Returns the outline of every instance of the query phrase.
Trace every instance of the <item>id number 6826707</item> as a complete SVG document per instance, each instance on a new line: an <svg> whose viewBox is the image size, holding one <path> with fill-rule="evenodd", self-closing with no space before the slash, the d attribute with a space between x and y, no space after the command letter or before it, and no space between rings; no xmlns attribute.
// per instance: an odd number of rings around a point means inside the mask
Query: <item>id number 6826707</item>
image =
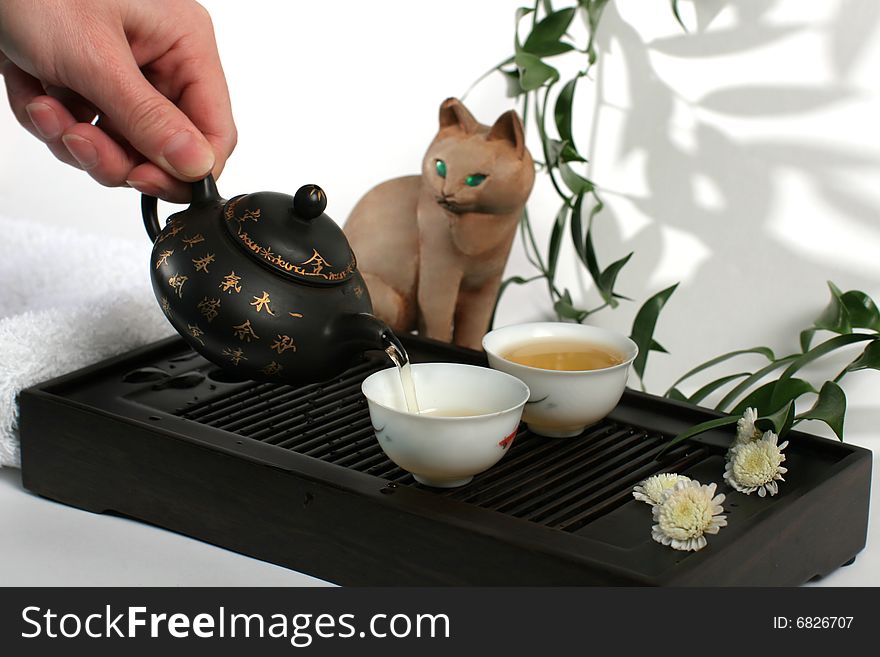
<svg viewBox="0 0 880 657"><path fill-rule="evenodd" d="M853 616L812 616L791 618L783 616L775 616L773 619L773 629L850 629L854 618Z"/></svg>

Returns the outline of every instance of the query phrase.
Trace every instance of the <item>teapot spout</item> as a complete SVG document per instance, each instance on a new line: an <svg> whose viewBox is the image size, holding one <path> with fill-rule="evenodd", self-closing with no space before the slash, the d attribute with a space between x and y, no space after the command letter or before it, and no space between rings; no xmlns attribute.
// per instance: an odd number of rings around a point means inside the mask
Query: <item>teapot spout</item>
<svg viewBox="0 0 880 657"><path fill-rule="evenodd" d="M405 354L406 352L401 342L389 327L383 322L371 314L365 313L348 313L340 316L331 326L330 338L344 351L353 356L369 350L386 350L390 347L394 347L399 353Z"/></svg>

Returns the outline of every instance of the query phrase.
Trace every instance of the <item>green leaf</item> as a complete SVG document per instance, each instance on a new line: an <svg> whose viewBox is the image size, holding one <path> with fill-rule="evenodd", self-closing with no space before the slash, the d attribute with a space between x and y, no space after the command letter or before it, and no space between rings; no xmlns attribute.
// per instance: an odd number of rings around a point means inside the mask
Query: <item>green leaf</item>
<svg viewBox="0 0 880 657"><path fill-rule="evenodd" d="M810 329L803 330L800 334L800 344L802 352L804 353L808 351L811 345L812 339L816 332L816 329Z"/></svg>
<svg viewBox="0 0 880 657"><path fill-rule="evenodd" d="M564 182L574 195L582 195L594 191L595 187L593 183L575 172L564 162L559 162L559 168L560 174Z"/></svg>
<svg viewBox="0 0 880 657"><path fill-rule="evenodd" d="M597 56L595 48L595 42L596 34L603 10L608 2L608 0L579 0L579 5L586 10L588 18L589 30L589 39L586 50L588 55L588 60L590 67L596 62Z"/></svg>
<svg viewBox="0 0 880 657"><path fill-rule="evenodd" d="M660 343L653 339L650 348L651 351L655 351L663 353L670 353ZM625 296L621 298L626 298Z"/></svg>
<svg viewBox="0 0 880 657"><path fill-rule="evenodd" d="M631 251L628 255L614 262L610 265L600 274L598 284L601 294L607 301L611 307L618 307L618 302L612 295L614 286L617 278L621 270L634 254Z"/></svg>
<svg viewBox="0 0 880 657"><path fill-rule="evenodd" d="M634 320L630 338L638 345L639 352L632 366L639 377L643 379L649 351L653 343L653 335L659 315L669 298L676 289L678 283L657 293L647 300L639 310Z"/></svg>
<svg viewBox="0 0 880 657"><path fill-rule="evenodd" d="M855 328L863 328L880 332L880 312L871 297L860 291L852 290L841 295L840 299L848 313L851 325Z"/></svg>
<svg viewBox="0 0 880 657"><path fill-rule="evenodd" d="M545 47L541 48L539 52L530 51L524 45L524 52L532 52L541 57L551 57L575 50L575 46L565 41L558 41L546 45Z"/></svg>
<svg viewBox="0 0 880 657"><path fill-rule="evenodd" d="M680 391L676 388L670 388L665 395L667 398L672 399L678 401L687 402L688 398Z"/></svg>
<svg viewBox="0 0 880 657"><path fill-rule="evenodd" d="M773 351L766 347L759 346L752 348L733 351L713 358L695 367L684 374L672 384L673 387L698 373L737 356L747 354L759 354L771 361L775 359Z"/></svg>
<svg viewBox="0 0 880 657"><path fill-rule="evenodd" d="M550 239L548 250L547 273L548 279L552 282L555 277L560 249L564 230L570 207L567 203L563 203L560 208L556 216Z"/></svg>
<svg viewBox="0 0 880 657"><path fill-rule="evenodd" d="M548 15L536 24L522 46L523 51L540 56L550 56L573 49L570 44L565 44L560 41L568 28L574 16L575 8L572 7L553 12ZM565 50L559 50L563 45L568 46Z"/></svg>
<svg viewBox="0 0 880 657"><path fill-rule="evenodd" d="M841 387L832 381L826 381L823 385L814 406L809 410L798 415L796 419L800 420L809 419L823 421L831 428L839 440L843 441L844 420L846 409L846 397Z"/></svg>
<svg viewBox="0 0 880 657"><path fill-rule="evenodd" d="M744 398L731 410L732 414L741 415L747 407L756 408L759 414L777 410L790 401L795 400L803 394L816 392L815 388L807 381L797 378L788 378L769 382L756 389Z"/></svg>
<svg viewBox="0 0 880 657"><path fill-rule="evenodd" d="M761 380L771 372L793 361L799 355L795 354L778 359L752 374L739 384L729 391L715 407L715 409L720 411L724 409L754 384Z"/></svg>
<svg viewBox="0 0 880 657"><path fill-rule="evenodd" d="M528 210L526 206L523 210L520 225L526 256L533 265L544 274L546 270L532 228Z"/></svg>
<svg viewBox="0 0 880 657"><path fill-rule="evenodd" d="M515 52L518 53L522 50L522 47L519 36L519 24L524 17L535 11L535 7L520 7L516 9L515 18L515 38L514 40Z"/></svg>
<svg viewBox="0 0 880 657"><path fill-rule="evenodd" d="M518 52L515 57L515 63L519 71L520 83L523 90L530 91L537 89L548 83L557 81L559 78L559 72L553 67L546 64L538 57L527 52Z"/></svg>
<svg viewBox="0 0 880 657"><path fill-rule="evenodd" d="M866 369L871 369L880 370L880 340L876 340L869 343L865 349L859 357L847 366L846 371L851 372Z"/></svg>
<svg viewBox="0 0 880 657"><path fill-rule="evenodd" d="M780 438L784 436L792 426L794 418L794 401L792 400L776 411L767 415L759 417L754 424L759 430L764 431L773 430Z"/></svg>
<svg viewBox="0 0 880 657"><path fill-rule="evenodd" d="M570 237L576 252L581 261L586 265L586 261L584 245L582 215L582 210L584 195L578 195L575 200L571 214L570 229Z"/></svg>
<svg viewBox="0 0 880 657"><path fill-rule="evenodd" d="M554 118L558 133L562 140L572 145L572 149L576 151L573 140L572 133L572 111L575 88L579 77L574 77L565 84L557 97L554 109Z"/></svg>
<svg viewBox="0 0 880 657"><path fill-rule="evenodd" d="M600 284L601 273L596 256L592 238L592 224L587 229L584 246L587 268L598 290L604 301L610 304L611 300L616 298L612 296L610 300L607 293Z"/></svg>
<svg viewBox="0 0 880 657"><path fill-rule="evenodd" d="M558 167L561 162L587 162L573 147L570 142L551 139L546 139L547 164L551 167Z"/></svg>
<svg viewBox="0 0 880 657"><path fill-rule="evenodd" d="M705 432L725 426L735 425L740 418L736 416L725 416L725 417L714 419L691 427L670 440L661 452L661 455L678 443Z"/></svg>
<svg viewBox="0 0 880 657"><path fill-rule="evenodd" d="M853 290L843 293L832 281L827 282L832 295L829 303L814 323L815 328L807 329L801 333L801 347L804 352L808 351L813 336L817 329L826 330L841 334L851 334L855 328L868 329L880 333L880 313L874 301L866 294L857 290Z"/></svg>
<svg viewBox="0 0 880 657"><path fill-rule="evenodd" d="M596 256L592 238L592 230L593 220L596 214L604 207L601 201L596 197L597 204L590 211L587 222L587 230L583 240L582 247L580 240L583 195L579 196L572 217L577 216L577 230L573 224L572 231L572 237L575 242L575 246L579 256L590 274L592 279L601 293L601 289L598 282L601 274Z"/></svg>
<svg viewBox="0 0 880 657"><path fill-rule="evenodd" d="M676 20L685 32L689 32L681 17L678 4L679 4L679 0L670 0L671 9Z"/></svg>
<svg viewBox="0 0 880 657"><path fill-rule="evenodd" d="M521 19L535 11L535 7L529 7L524 6L517 8L515 15L515 20L517 24L521 21Z"/></svg>
<svg viewBox="0 0 880 657"><path fill-rule="evenodd" d="M513 68L515 69L498 69L502 74L504 78L506 86L506 96L510 98L515 98L520 96L526 92L522 87L520 79L520 74L519 69Z"/></svg>
<svg viewBox="0 0 880 657"><path fill-rule="evenodd" d="M571 319L580 322L584 320L587 314L586 311L580 310L574 307L569 303L559 298L554 304L554 310L560 318Z"/></svg>
<svg viewBox="0 0 880 657"><path fill-rule="evenodd" d="M828 285L832 294L831 300L821 314L814 322L814 326L819 329L829 330L836 333L847 334L852 332L852 327L849 314L845 304L842 299L842 293L833 282L828 281Z"/></svg>
<svg viewBox="0 0 880 657"><path fill-rule="evenodd" d="M812 348L808 351L800 355L792 361L780 376L780 382L784 380L792 377L794 373L807 364L832 351L847 345L868 340L878 340L877 336L866 334L856 334L852 333L834 337ZM777 406L782 403L781 399L777 399L775 392L770 405Z"/></svg>
<svg viewBox="0 0 880 657"><path fill-rule="evenodd" d="M554 309L560 318L572 319L581 323L589 314L585 311L574 307L569 290L565 289L561 298L554 303Z"/></svg>
<svg viewBox="0 0 880 657"><path fill-rule="evenodd" d="M742 373L733 374L722 377L706 384L700 388L687 399L692 403L697 404L721 387L732 381L749 375L749 372L740 372Z"/></svg>

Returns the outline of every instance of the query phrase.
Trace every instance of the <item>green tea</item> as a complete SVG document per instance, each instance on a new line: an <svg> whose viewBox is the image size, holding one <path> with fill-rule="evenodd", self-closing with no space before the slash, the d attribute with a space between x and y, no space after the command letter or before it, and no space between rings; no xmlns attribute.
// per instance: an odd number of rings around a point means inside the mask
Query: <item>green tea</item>
<svg viewBox="0 0 880 657"><path fill-rule="evenodd" d="M451 408L441 408L427 409L420 412L420 415L424 415L436 417L470 417L484 415L486 411L475 410L471 408L465 408L453 407Z"/></svg>
<svg viewBox="0 0 880 657"><path fill-rule="evenodd" d="M571 371L581 371L601 369L621 364L624 360L623 354L605 346L581 340L550 339L548 340L533 340L510 348L501 355L506 360L525 366L548 370Z"/></svg>

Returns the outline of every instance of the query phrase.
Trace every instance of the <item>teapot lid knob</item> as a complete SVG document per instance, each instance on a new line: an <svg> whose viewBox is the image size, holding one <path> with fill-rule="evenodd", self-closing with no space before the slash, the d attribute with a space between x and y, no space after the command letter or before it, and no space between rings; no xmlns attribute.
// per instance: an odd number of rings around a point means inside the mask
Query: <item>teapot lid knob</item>
<svg viewBox="0 0 880 657"><path fill-rule="evenodd" d="M313 184L308 184L299 188L294 197L294 209L297 216L303 219L310 220L320 216L325 210L327 203L326 193L318 186Z"/></svg>

